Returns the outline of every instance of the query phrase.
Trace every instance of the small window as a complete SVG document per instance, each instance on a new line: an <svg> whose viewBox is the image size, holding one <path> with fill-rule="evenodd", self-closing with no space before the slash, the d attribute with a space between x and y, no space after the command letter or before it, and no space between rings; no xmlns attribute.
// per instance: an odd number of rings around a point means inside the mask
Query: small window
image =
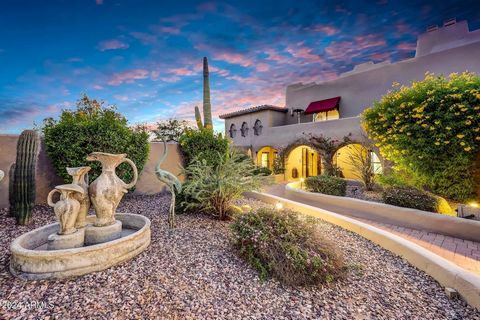
<svg viewBox="0 0 480 320"><path fill-rule="evenodd" d="M313 120L314 122L318 122L330 120L339 119L339 113L337 109L335 109L325 112L321 112L314 114Z"/></svg>
<svg viewBox="0 0 480 320"><path fill-rule="evenodd" d="M235 138L237 130L235 124L232 124L230 127L229 132L230 138L233 138L231 139Z"/></svg>
<svg viewBox="0 0 480 320"><path fill-rule="evenodd" d="M383 172L381 162L379 158L376 154L376 153L370 150L370 156L372 168L374 174L382 174Z"/></svg>
<svg viewBox="0 0 480 320"><path fill-rule="evenodd" d="M262 130L263 126L260 120L257 119L254 126L254 135L258 136L262 134Z"/></svg>
<svg viewBox="0 0 480 320"><path fill-rule="evenodd" d="M248 124L245 122L244 121L241 127L241 133L242 137L247 137L248 135Z"/></svg>

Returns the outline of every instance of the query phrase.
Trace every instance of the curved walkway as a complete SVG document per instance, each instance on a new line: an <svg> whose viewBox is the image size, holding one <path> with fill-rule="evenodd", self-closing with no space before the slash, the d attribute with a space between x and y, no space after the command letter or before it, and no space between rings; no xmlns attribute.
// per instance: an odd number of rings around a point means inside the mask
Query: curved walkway
<svg viewBox="0 0 480 320"><path fill-rule="evenodd" d="M285 194L285 183L270 186L263 192L287 199L334 212L363 222L379 228L388 231L405 239L415 243L448 260L465 269L480 275L480 243L429 232L392 225L354 217L346 209L331 205L324 205L320 206L313 201L309 201L292 197Z"/></svg>

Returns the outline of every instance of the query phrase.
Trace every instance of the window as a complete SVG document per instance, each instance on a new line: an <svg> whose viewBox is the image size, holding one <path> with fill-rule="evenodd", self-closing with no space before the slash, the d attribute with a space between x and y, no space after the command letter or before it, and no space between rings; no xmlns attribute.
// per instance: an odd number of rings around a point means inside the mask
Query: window
<svg viewBox="0 0 480 320"><path fill-rule="evenodd" d="M382 174L382 167L381 162L379 158L374 151L370 151L370 156L373 172L375 174Z"/></svg>
<svg viewBox="0 0 480 320"><path fill-rule="evenodd" d="M248 124L245 122L243 122L241 128L241 133L242 137L247 137L248 135Z"/></svg>
<svg viewBox="0 0 480 320"><path fill-rule="evenodd" d="M268 168L269 168L269 152L263 152L261 155L261 167Z"/></svg>
<svg viewBox="0 0 480 320"><path fill-rule="evenodd" d="M236 131L236 127L235 124L231 124L229 131L230 138L233 138L231 139L235 138L237 130Z"/></svg>
<svg viewBox="0 0 480 320"><path fill-rule="evenodd" d="M254 125L254 135L258 136L262 134L262 130L263 126L260 120L258 119L257 119Z"/></svg>
<svg viewBox="0 0 480 320"><path fill-rule="evenodd" d="M315 114L313 118L314 122L324 121L328 120L339 119L339 113L337 109L335 109L325 112L320 112Z"/></svg>

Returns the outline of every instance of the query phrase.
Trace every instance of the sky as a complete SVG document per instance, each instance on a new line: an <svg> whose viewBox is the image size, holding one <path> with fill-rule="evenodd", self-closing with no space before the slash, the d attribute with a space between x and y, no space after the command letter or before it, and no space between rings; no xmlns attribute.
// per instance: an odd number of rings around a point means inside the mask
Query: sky
<svg viewBox="0 0 480 320"><path fill-rule="evenodd" d="M223 122L217 115L262 104L285 106L285 86L295 83L319 82L336 78L340 73L351 70L354 65L369 61L380 62L386 60L396 61L412 58L415 53L416 37L432 24L442 25L446 19L469 20L470 30L480 29L480 1L392 1L388 0L370 1L280 1L212 1L68 0L63 1L45 0L40 1L0 0L0 133L16 133L42 123L45 117L57 118L63 109L72 109L82 93L115 105L131 124L142 123L152 124L165 118L194 119L194 105L202 106L202 58L207 55L210 66L210 85L215 128L223 132Z"/></svg>

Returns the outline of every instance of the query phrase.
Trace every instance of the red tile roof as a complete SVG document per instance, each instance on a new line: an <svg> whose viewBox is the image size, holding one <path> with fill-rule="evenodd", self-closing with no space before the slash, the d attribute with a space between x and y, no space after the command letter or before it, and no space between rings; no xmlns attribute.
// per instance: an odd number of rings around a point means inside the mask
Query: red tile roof
<svg viewBox="0 0 480 320"><path fill-rule="evenodd" d="M274 106L272 105L261 105L259 106L253 107L225 114L219 116L220 119L226 119L246 114L262 111L268 110L273 111L286 113L288 110L287 108Z"/></svg>

